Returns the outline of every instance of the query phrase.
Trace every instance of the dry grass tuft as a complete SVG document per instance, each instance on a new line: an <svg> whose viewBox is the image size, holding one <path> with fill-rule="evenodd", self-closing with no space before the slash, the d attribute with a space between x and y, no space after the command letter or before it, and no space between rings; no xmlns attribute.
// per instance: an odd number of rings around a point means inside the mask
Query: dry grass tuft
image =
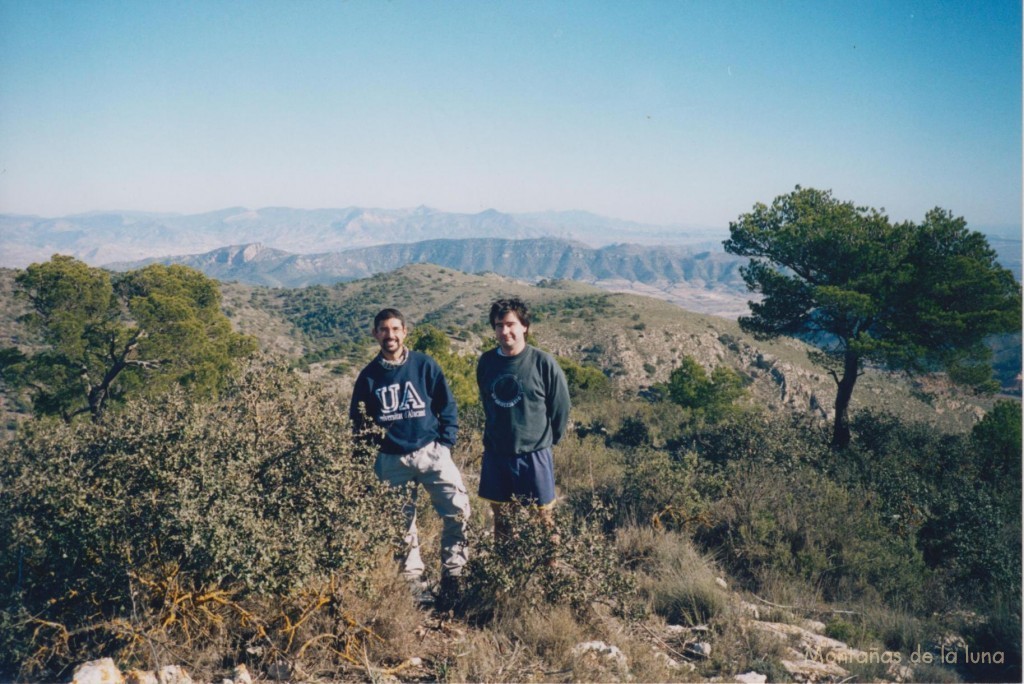
<svg viewBox="0 0 1024 684"><path fill-rule="evenodd" d="M427 615L417 607L405 580L396 574L393 568L383 569L376 581L372 597L362 598L357 610L378 638L368 643L368 655L375 663L395 664L412 657L423 657L422 646L416 630Z"/></svg>
<svg viewBox="0 0 1024 684"><path fill-rule="evenodd" d="M614 488L623 479L623 458L621 453L607 446L603 437L595 435L580 437L570 431L561 442L555 452L555 466L561 490L569 492L583 492L592 493Z"/></svg>
<svg viewBox="0 0 1024 684"><path fill-rule="evenodd" d="M539 675L543 670L529 651L510 634L497 628L486 628L470 631L464 642L462 651L445 663L439 679L454 682L490 682L543 681Z"/></svg>
<svg viewBox="0 0 1024 684"><path fill-rule="evenodd" d="M641 571L638 582L642 594L647 596L654 611L671 623L685 625L699 625L725 613L729 607L729 592L718 584L719 573L710 560L700 554L687 537L675 532L663 532L647 528L630 527L619 530L618 542L620 551L635 559Z"/></svg>
<svg viewBox="0 0 1024 684"><path fill-rule="evenodd" d="M572 668L572 648L589 638L587 628L580 624L567 606L545 606L539 609L534 608L517 616L513 629L526 647L532 650L544 660L549 670L561 670Z"/></svg>

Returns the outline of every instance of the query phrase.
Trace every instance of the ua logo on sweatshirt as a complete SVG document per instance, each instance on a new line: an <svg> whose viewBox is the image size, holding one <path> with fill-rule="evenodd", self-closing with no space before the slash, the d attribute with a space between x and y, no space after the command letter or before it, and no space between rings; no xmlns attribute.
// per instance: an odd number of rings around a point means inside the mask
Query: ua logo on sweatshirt
<svg viewBox="0 0 1024 684"><path fill-rule="evenodd" d="M392 384L378 388L374 390L381 407L381 413L379 420L383 421L398 420L406 418L424 417L426 405L411 382L406 381L403 389L401 384Z"/></svg>

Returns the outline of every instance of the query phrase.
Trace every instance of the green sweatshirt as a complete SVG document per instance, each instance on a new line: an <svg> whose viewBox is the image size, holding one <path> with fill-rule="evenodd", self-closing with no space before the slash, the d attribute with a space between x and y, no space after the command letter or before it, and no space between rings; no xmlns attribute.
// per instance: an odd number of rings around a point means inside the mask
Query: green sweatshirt
<svg viewBox="0 0 1024 684"><path fill-rule="evenodd" d="M569 393L564 373L551 355L528 345L520 354L512 357L502 356L496 348L481 355L477 368L477 381L485 413L484 447L488 452L508 456L536 451L558 443L566 429L570 407Z"/></svg>

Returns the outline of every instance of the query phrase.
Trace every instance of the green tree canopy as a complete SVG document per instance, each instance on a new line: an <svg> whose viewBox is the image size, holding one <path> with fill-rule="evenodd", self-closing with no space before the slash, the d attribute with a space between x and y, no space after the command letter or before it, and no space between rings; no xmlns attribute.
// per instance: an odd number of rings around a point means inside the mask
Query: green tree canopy
<svg viewBox="0 0 1024 684"><path fill-rule="evenodd" d="M555 356L556 360L566 377L570 395L574 401L586 395L602 397L607 395L611 387L611 383L606 375L596 366L580 363L573 359L562 356Z"/></svg>
<svg viewBox="0 0 1024 684"><path fill-rule="evenodd" d="M423 324L414 328L408 335L407 346L411 349L433 355L443 355L451 352L451 342L445 333L431 324Z"/></svg>
<svg viewBox="0 0 1024 684"><path fill-rule="evenodd" d="M990 334L1020 330L1021 289L1010 272L996 264L996 254L982 234L968 230L965 220L939 208L928 212L923 222L894 224L880 211L833 199L831 192L797 186L793 193L777 197L770 207L760 203L729 226L731 236L724 244L727 252L752 258L741 271L749 289L762 295L762 300L750 303L751 315L740 318L741 328L763 339L783 335L800 335L820 345L813 359L828 369L837 384L833 446L842 447L849 443L848 407L855 384L865 361L912 372L948 370L951 378L983 389L990 386L989 353L982 340Z"/></svg>
<svg viewBox="0 0 1024 684"><path fill-rule="evenodd" d="M450 387L460 409L460 411L479 404L479 398L475 377L476 357L459 354L452 349L451 341L443 331L430 324L421 324L411 329L406 341L406 346L410 349L428 354L436 360L444 373Z"/></svg>
<svg viewBox="0 0 1024 684"><path fill-rule="evenodd" d="M743 380L737 372L724 365L717 366L709 376L702 366L692 357L686 355L681 361L680 366L674 369L670 375L666 388L669 399L674 403L700 414L716 419L722 416L744 393Z"/></svg>
<svg viewBox="0 0 1024 684"><path fill-rule="evenodd" d="M83 413L98 421L110 402L130 393L156 392L174 384L186 385L201 394L212 395L222 387L235 360L256 350L255 340L234 332L220 307L220 292L216 282L187 267L154 265L138 271L117 275L89 266L69 256L56 255L48 262L31 265L15 279L21 295L27 298L31 310L22 320L34 336L32 352L6 348L1 355L5 383L32 391L34 410L41 415L59 415L67 421Z"/></svg>
<svg viewBox="0 0 1024 684"><path fill-rule="evenodd" d="M976 451L981 457L978 469L978 477L990 481L1002 481L1019 486L1021 481L1022 425L1021 405L1018 401L1002 400L996 402L994 406L972 430L971 439ZM1010 499L1020 507L1019 495Z"/></svg>

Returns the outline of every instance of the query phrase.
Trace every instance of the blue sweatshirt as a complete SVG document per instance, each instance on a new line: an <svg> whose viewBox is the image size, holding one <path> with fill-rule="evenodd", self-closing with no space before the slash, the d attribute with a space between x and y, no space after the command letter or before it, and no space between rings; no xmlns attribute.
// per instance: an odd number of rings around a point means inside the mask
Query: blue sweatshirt
<svg viewBox="0 0 1024 684"><path fill-rule="evenodd" d="M357 434L364 427L359 404L365 405L366 416L387 431L381 445L381 451L391 454L407 454L435 441L450 447L455 445L458 430L456 402L440 367L435 360L423 353L409 350L406 362L397 366L387 363L379 355L359 373L353 392L349 414Z"/></svg>

